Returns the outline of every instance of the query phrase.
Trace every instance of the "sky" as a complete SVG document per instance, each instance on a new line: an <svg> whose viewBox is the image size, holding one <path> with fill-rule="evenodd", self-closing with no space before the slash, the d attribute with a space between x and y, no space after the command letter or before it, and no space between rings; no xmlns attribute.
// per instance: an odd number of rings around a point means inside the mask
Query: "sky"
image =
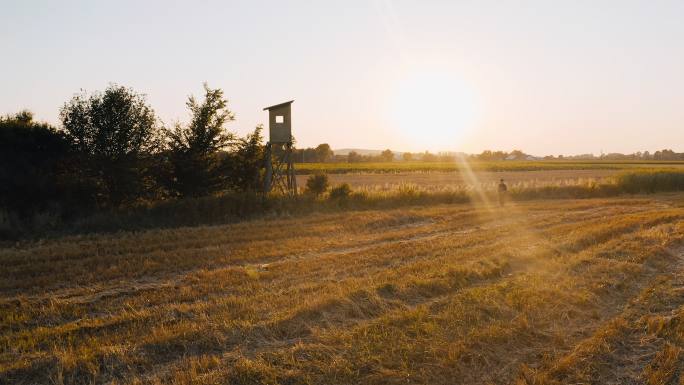
<svg viewBox="0 0 684 385"><path fill-rule="evenodd" d="M202 96L202 83L223 89L236 119L227 129L243 135L268 119L263 107L294 99L292 123L298 147L328 143L334 148L391 149L397 151L445 151L520 150L537 155L652 151L665 148L684 150L684 1L505 1L370 0L250 1L60 1L0 0L0 115L30 108L38 119L59 125L59 108L77 92L103 90L111 83L127 86L143 94L165 125L190 120L185 104L189 95Z"/></svg>

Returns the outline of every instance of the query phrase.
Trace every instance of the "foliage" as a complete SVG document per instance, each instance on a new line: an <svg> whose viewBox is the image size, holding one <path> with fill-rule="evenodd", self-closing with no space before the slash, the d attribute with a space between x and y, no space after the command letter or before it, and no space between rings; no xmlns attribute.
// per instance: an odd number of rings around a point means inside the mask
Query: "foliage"
<svg viewBox="0 0 684 385"><path fill-rule="evenodd" d="M187 125L176 124L173 129L167 130L169 158L172 168L173 178L169 187L180 196L199 196L209 194L223 189L226 183L219 151L225 149L231 145L234 139L234 135L226 131L224 125L228 122L234 120L234 115L227 107L227 101L224 97L222 89L211 89L205 82L204 87L205 93L204 100L200 102L196 100L194 96L190 96L186 104L192 115L191 122Z"/></svg>
<svg viewBox="0 0 684 385"><path fill-rule="evenodd" d="M295 200L276 194L263 198L250 192L229 192L214 196L152 202L137 205L123 209L104 211L80 218L72 218L67 221L59 218L52 218L48 213L35 218L39 225L32 228L21 228L9 232L12 220L0 211L0 234L3 230L3 220L6 231L0 237L12 238L29 235L40 236L49 230L88 232L95 231L149 228L224 223L248 218L287 214L304 215L311 212L345 209L363 210L370 209L388 209L406 206L428 206L432 205L474 202L482 202L483 197L491 203L497 200L495 188L478 194L466 188L432 189L409 184L405 184L391 190L382 191L371 189L358 188L353 191L347 183L332 189L327 199L315 199L311 196L303 196ZM516 201L563 199L609 198L632 192L626 185L617 183L589 183L569 184L512 186L509 191L511 200ZM662 191L670 191L668 186ZM675 175L682 176L684 172Z"/></svg>
<svg viewBox="0 0 684 385"><path fill-rule="evenodd" d="M321 162L325 163L331 161L334 155L334 153L329 144L323 143L314 148L294 149L293 152L293 161L299 163Z"/></svg>
<svg viewBox="0 0 684 385"><path fill-rule="evenodd" d="M165 130L159 127L153 110L147 104L144 96L122 86L111 85L103 92L77 94L62 107L60 113L63 129L57 130L46 124L33 122L32 113L25 111L0 119L0 228L11 230L4 235L23 234L44 230L80 216L90 216L93 210L107 211L167 198L169 194L183 196L201 196L229 190L254 191L260 187L263 162L262 127L241 139L224 130L223 125L234 118L220 89L211 89L205 84L205 100L199 101L191 96L187 103L193 118L186 126L176 125L173 129Z"/></svg>
<svg viewBox="0 0 684 385"><path fill-rule="evenodd" d="M331 160L334 154L328 143L323 143L314 148L309 147L300 149L297 148L293 149L293 161L300 163L323 162L327 162Z"/></svg>
<svg viewBox="0 0 684 385"><path fill-rule="evenodd" d="M385 149L387 150L382 151L380 155L380 159L385 162L392 162L394 158L394 153L389 149Z"/></svg>
<svg viewBox="0 0 684 385"><path fill-rule="evenodd" d="M233 146L235 150L228 154L225 163L225 167L230 185L235 189L239 191L257 191L261 189L262 185L262 172L264 160L263 130L263 126L258 125L252 133L243 138L239 138Z"/></svg>
<svg viewBox="0 0 684 385"><path fill-rule="evenodd" d="M88 181L97 188L97 198L101 205L118 205L145 196L154 188L151 175L147 172L151 164L152 156L160 150L161 138L154 111L147 104L144 95L135 93L132 89L112 84L102 93L97 92L90 95L84 93L76 95L61 108L60 116L65 134L80 157L79 178Z"/></svg>
<svg viewBox="0 0 684 385"><path fill-rule="evenodd" d="M526 160L529 155L519 150L514 150L510 153L503 151L498 151L485 150L481 154L469 156L472 160L487 161L492 161L515 160Z"/></svg>
<svg viewBox="0 0 684 385"><path fill-rule="evenodd" d="M234 118L220 89L211 89L204 83L204 100L197 100L191 95L186 103L192 116L189 123L162 130L144 96L122 86L111 85L102 93L77 94L59 110L63 128L60 132L46 124L34 122L32 114L26 111L0 119L0 233L25 235L74 223L74 218L90 216L95 208L102 214L116 212L146 205L161 207L160 201L170 197L241 196L237 199L223 198L224 218L250 216L243 210L252 210L256 216L270 210L297 211L340 206L340 199L344 199L345 207L363 208L402 205L465 202L477 197L472 191L427 190L407 185L390 192L355 190L345 184L334 188L327 199L304 197L295 203L288 203L282 196L258 200L253 193L262 185L264 148L261 125L241 139L223 127ZM679 167L684 166L684 154L668 150L630 154L607 154L597 158L590 154L574 157L550 156L543 160L534 160L522 151L485 151L481 154L456 157L455 153L403 153L404 162L394 162L394 153L388 149L379 154L365 155L352 151L346 156L335 156L329 144L323 143L314 148L294 149L294 160L310 162L297 167L297 173L304 174L360 172L387 173L419 171L462 172L466 167L473 171L505 171L622 169L630 171L609 183L592 183L572 185L522 186L511 190L512 199L609 197L625 193L647 193L663 191L682 191L684 183ZM327 177L313 177L306 189L316 196L327 190ZM273 149L275 157L285 151L282 147ZM670 169L650 170L656 166L670 166Z"/></svg>
<svg viewBox="0 0 684 385"><path fill-rule="evenodd" d="M315 149L316 154L319 162L327 162L331 160L334 154L334 153L329 144L325 143L321 144L319 144Z"/></svg>
<svg viewBox="0 0 684 385"><path fill-rule="evenodd" d="M343 183L331 189L330 194L330 198L333 199L343 199L347 198L351 195L352 191L350 185L346 183Z"/></svg>
<svg viewBox="0 0 684 385"><path fill-rule="evenodd" d="M323 173L320 173L309 176L306 182L306 191L316 196L318 196L322 194L328 189L329 185L328 176Z"/></svg>
<svg viewBox="0 0 684 385"><path fill-rule="evenodd" d="M65 198L65 181L63 177L69 156L69 143L63 134L48 124L34 122L32 113L28 111L22 111L12 116L0 117L0 209L14 212L24 217L31 213L47 209L56 204Z"/></svg>
<svg viewBox="0 0 684 385"><path fill-rule="evenodd" d="M357 163L362 161L363 159L363 157L355 151L350 151L347 156L348 163Z"/></svg>
<svg viewBox="0 0 684 385"><path fill-rule="evenodd" d="M233 134L225 131L224 124L234 120L234 115L227 107L227 102L221 89L212 89L204 82L205 97L203 101L198 102L194 96L190 96L186 104L192 115L191 122L186 126L178 124L168 133L171 143L171 148L205 155L213 154L229 146L234 138Z"/></svg>
<svg viewBox="0 0 684 385"><path fill-rule="evenodd" d="M617 176L617 184L620 190L630 193L649 193L669 191L684 191L684 171L662 170L651 171L647 171L624 173Z"/></svg>

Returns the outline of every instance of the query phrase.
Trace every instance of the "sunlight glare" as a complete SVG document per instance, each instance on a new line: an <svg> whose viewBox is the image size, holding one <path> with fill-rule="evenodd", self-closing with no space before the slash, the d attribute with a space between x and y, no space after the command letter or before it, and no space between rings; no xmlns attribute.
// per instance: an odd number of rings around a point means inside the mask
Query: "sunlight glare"
<svg viewBox="0 0 684 385"><path fill-rule="evenodd" d="M441 151L456 150L460 141L467 132L473 128L479 115L479 104L474 90L467 82L451 73L428 72L410 74L399 81L393 96L391 112L393 126L398 129L401 136L414 147L420 144L421 148Z"/></svg>

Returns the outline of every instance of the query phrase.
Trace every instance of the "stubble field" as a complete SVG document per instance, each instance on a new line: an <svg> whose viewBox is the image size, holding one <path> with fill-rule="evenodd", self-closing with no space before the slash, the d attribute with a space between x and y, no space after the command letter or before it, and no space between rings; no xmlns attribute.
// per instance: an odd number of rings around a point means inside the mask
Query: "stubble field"
<svg viewBox="0 0 684 385"><path fill-rule="evenodd" d="M476 203L315 214L303 217L260 219L229 225L76 236L26 243L0 250L0 383L238 384L471 383L492 384L615 383L684 384L684 195L669 194L601 199L510 202L504 209Z"/></svg>

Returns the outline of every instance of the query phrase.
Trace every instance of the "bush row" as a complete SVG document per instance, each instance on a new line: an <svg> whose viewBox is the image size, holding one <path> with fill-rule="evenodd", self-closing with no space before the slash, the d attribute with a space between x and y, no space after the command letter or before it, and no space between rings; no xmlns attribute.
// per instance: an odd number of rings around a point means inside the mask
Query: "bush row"
<svg viewBox="0 0 684 385"><path fill-rule="evenodd" d="M496 192L487 191L479 194L462 190L434 192L423 191L413 186L404 186L396 190L382 192L354 191L346 184L336 186L323 194L304 194L293 198L276 194L265 196L251 192L229 192L214 196L195 197L134 205L123 209L114 209L66 222L56 218L43 217L36 220L41 225L39 234L59 234L127 230L220 224L261 217L303 215L314 212L332 212L342 210L390 209L407 206L443 204L460 204L485 199L491 202L497 202ZM549 186L510 190L507 198L516 201L539 199L574 199L614 197L624 194L684 191L684 172L661 170L626 173L618 176L613 183L591 183L581 186ZM19 229L9 227L0 211L0 233L6 237L15 237L28 235Z"/></svg>

